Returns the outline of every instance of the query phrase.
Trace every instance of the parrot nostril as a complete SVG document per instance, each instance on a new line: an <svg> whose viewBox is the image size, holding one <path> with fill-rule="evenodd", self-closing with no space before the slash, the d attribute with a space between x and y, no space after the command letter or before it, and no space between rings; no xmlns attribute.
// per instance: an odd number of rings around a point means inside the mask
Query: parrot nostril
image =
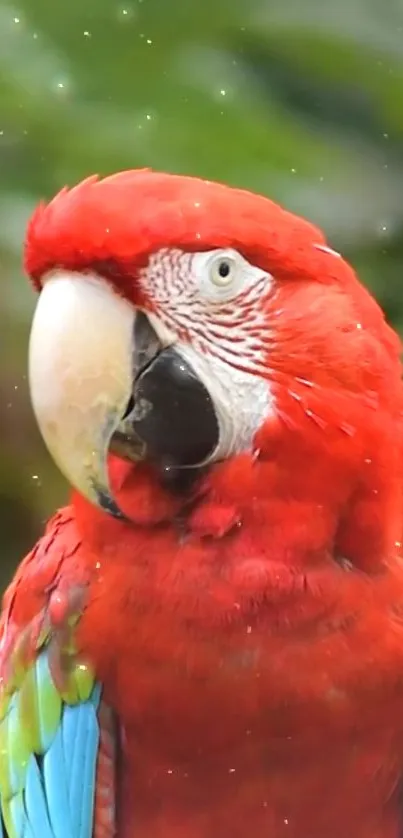
<svg viewBox="0 0 403 838"><path fill-rule="evenodd" d="M141 311L137 311L134 324L133 337L133 368L135 378L149 366L163 348L156 333L145 314Z"/></svg>
<svg viewBox="0 0 403 838"><path fill-rule="evenodd" d="M133 395L131 395L129 399L124 413L122 417L122 421L126 419L132 412L134 409L135 404L134 401Z"/></svg>

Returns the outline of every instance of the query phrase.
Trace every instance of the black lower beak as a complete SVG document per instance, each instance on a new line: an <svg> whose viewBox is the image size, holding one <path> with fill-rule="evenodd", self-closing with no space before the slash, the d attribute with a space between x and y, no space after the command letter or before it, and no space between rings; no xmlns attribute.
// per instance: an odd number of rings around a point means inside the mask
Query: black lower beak
<svg viewBox="0 0 403 838"><path fill-rule="evenodd" d="M205 462L219 444L219 427L211 396L190 365L180 354L180 350L172 346L162 348L156 334L145 315L139 311L136 317L134 333L134 350L133 363L134 381L130 412L125 419L125 439L126 453L132 444L138 449L143 444L147 458L157 462L161 467L193 467ZM114 449L119 452L119 431L116 435Z"/></svg>

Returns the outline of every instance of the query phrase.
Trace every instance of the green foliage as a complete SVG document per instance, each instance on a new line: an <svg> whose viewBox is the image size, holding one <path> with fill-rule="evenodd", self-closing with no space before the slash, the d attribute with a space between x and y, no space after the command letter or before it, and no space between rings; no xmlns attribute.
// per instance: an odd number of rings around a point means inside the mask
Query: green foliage
<svg viewBox="0 0 403 838"><path fill-rule="evenodd" d="M403 299L401 291L403 204L401 196L403 177L403 8L400 3L377 0L339 0L338 4L314 0L205 0L185 3L181 0L93 0L52 3L48 0L16 0L16 5L0 0L0 150L1 172L0 207L1 358L0 389L0 516L3 550L0 584L7 579L15 562L41 530L45 518L67 491L42 445L31 414L25 378L27 337L34 298L19 269L25 223L37 200L93 172L103 174L127 167L146 166L214 178L263 192L317 222L326 230L330 242L352 260L397 327L403 326Z"/></svg>

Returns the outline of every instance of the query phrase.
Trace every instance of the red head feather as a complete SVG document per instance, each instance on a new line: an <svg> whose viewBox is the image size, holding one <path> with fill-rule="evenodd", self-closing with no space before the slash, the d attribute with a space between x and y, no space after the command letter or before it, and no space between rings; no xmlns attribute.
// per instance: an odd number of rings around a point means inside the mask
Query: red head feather
<svg viewBox="0 0 403 838"><path fill-rule="evenodd" d="M266 198L209 181L143 170L135 170L120 173L100 180L96 177L89 178L70 190L64 189L47 205L40 205L31 220L27 236L25 259L26 270L38 284L45 272L56 265L79 270L88 267L109 265L113 272L122 277L122 289L130 293L127 285L134 268L146 260L149 254L165 247L173 247L191 251L206 250L216 247L234 247L263 268L281 271L282 276L292 275L309 276L321 273L316 266L320 255L312 249L312 244L324 244L323 235L314 226L284 210Z"/></svg>

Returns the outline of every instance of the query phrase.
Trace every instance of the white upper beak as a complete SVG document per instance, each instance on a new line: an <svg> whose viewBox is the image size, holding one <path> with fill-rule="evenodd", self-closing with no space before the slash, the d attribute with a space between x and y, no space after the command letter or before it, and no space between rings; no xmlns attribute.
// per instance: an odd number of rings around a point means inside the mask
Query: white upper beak
<svg viewBox="0 0 403 838"><path fill-rule="evenodd" d="M111 499L107 471L107 452L111 438L123 415L131 394L132 382L132 352L135 309L98 276L59 270L45 277L32 324L29 353L29 378L33 407L39 427L49 451L65 477L88 499L98 504L102 497L108 510L118 515L119 511Z"/></svg>

